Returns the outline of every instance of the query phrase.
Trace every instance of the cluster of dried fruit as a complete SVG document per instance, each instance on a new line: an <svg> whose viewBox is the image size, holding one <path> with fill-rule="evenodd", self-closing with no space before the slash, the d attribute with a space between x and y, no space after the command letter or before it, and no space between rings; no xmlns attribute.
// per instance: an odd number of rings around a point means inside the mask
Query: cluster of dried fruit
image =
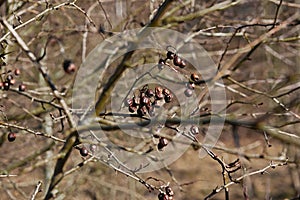
<svg viewBox="0 0 300 200"><path fill-rule="evenodd" d="M16 75L14 76L19 76L21 72L19 68L15 69L13 74L9 70L6 74L5 72L5 78L1 77L2 81L3 80L5 81L0 82L0 89L7 90L9 90L10 86L14 85L16 82L16 80L13 75ZM25 85L21 83L18 88L19 88L19 91L25 91L26 87Z"/></svg>
<svg viewBox="0 0 300 200"><path fill-rule="evenodd" d="M148 85L144 85L142 89L140 89L138 94L134 95L131 99L127 99L125 103L128 108L129 112L133 113L138 112L136 113L140 116L144 116L148 113L150 116L154 116L154 108L158 105L158 101L162 100L163 98L166 103L170 103L173 99L173 95L167 88L163 88L159 86L155 87L154 92Z"/></svg>
<svg viewBox="0 0 300 200"><path fill-rule="evenodd" d="M158 196L158 199L161 200L174 200L173 195L174 197L174 193L173 190L169 187L171 186L167 186L165 189L165 192L160 192Z"/></svg>

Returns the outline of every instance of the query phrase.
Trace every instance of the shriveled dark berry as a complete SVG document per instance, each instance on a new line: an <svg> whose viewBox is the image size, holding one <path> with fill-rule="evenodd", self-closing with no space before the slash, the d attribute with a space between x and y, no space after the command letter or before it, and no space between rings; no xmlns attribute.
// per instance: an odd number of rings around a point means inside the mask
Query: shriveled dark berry
<svg viewBox="0 0 300 200"><path fill-rule="evenodd" d="M155 95L156 99L158 99L159 100L164 98L162 93L163 89L162 88L158 86L158 87L155 88Z"/></svg>
<svg viewBox="0 0 300 200"><path fill-rule="evenodd" d="M180 63L179 67L182 68L186 67L186 63L182 58L181 65Z"/></svg>
<svg viewBox="0 0 300 200"><path fill-rule="evenodd" d="M13 79L13 77L10 73L6 78L7 83L8 82Z"/></svg>
<svg viewBox="0 0 300 200"><path fill-rule="evenodd" d="M174 59L175 53L174 53L170 51L168 51L167 54L167 59L171 60Z"/></svg>
<svg viewBox="0 0 300 200"><path fill-rule="evenodd" d="M18 89L20 89L18 90L22 92L25 91L26 87L24 84L20 84Z"/></svg>
<svg viewBox="0 0 300 200"><path fill-rule="evenodd" d="M167 95L165 95L164 99L166 103L170 103L172 101L173 97L173 95L171 94Z"/></svg>
<svg viewBox="0 0 300 200"><path fill-rule="evenodd" d="M137 107L133 105L129 105L129 106L128 108L129 112L133 113L137 111Z"/></svg>
<svg viewBox="0 0 300 200"><path fill-rule="evenodd" d="M192 74L191 75L191 80L195 82L198 82L200 79L198 75L194 73Z"/></svg>
<svg viewBox="0 0 300 200"><path fill-rule="evenodd" d="M11 142L15 141L16 137L16 133L12 132L10 132L7 137L8 141Z"/></svg>
<svg viewBox="0 0 300 200"><path fill-rule="evenodd" d="M169 141L167 139L163 137L162 136L159 140L159 143L157 145L158 150L162 150L165 146L167 146Z"/></svg>
<svg viewBox="0 0 300 200"><path fill-rule="evenodd" d="M149 97L153 97L154 95L154 91L152 89L148 89L147 91L146 89L146 96Z"/></svg>
<svg viewBox="0 0 300 200"><path fill-rule="evenodd" d="M11 85L7 82L4 82L3 85L3 89L5 90L9 90L10 86Z"/></svg>
<svg viewBox="0 0 300 200"><path fill-rule="evenodd" d="M179 56L175 55L173 60L173 64L176 66L181 66L182 64L182 60Z"/></svg>
<svg viewBox="0 0 300 200"><path fill-rule="evenodd" d="M141 104L145 105L149 104L150 100L148 97L144 96L143 97L142 96L140 100Z"/></svg>
<svg viewBox="0 0 300 200"><path fill-rule="evenodd" d="M21 72L19 68L16 68L14 71L14 73L16 76L20 75Z"/></svg>
<svg viewBox="0 0 300 200"><path fill-rule="evenodd" d="M174 196L174 193L170 186L167 186L165 189L166 194L169 196Z"/></svg>
<svg viewBox="0 0 300 200"><path fill-rule="evenodd" d="M89 153L86 147L82 147L81 149L80 147L80 152L81 156L86 157L88 154Z"/></svg>
<svg viewBox="0 0 300 200"><path fill-rule="evenodd" d="M190 132L194 135L196 135L200 133L199 127L194 125L193 124L190 128Z"/></svg>
<svg viewBox="0 0 300 200"><path fill-rule="evenodd" d="M77 68L75 64L70 60L66 59L67 60L64 60L63 64L63 68L66 73L71 74L76 71L76 67Z"/></svg>
<svg viewBox="0 0 300 200"><path fill-rule="evenodd" d="M164 95L169 95L171 92L166 88L164 88L162 92Z"/></svg>
<svg viewBox="0 0 300 200"><path fill-rule="evenodd" d="M187 88L184 92L185 96L187 97L191 97L193 95L193 91L192 90Z"/></svg>
<svg viewBox="0 0 300 200"><path fill-rule="evenodd" d="M139 116L142 116L146 115L147 111L147 110L146 106L141 106L143 107L138 108L137 113Z"/></svg>

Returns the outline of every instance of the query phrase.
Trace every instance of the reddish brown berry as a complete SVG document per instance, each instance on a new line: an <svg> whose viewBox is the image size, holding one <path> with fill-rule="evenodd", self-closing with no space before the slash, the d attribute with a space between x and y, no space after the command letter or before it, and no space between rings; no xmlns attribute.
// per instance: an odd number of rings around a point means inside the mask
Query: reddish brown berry
<svg viewBox="0 0 300 200"><path fill-rule="evenodd" d="M193 95L193 91L192 90L187 88L184 92L185 96L187 97L191 97Z"/></svg>
<svg viewBox="0 0 300 200"><path fill-rule="evenodd" d="M8 141L11 142L15 141L16 137L16 133L12 132L10 132L7 137Z"/></svg>
<svg viewBox="0 0 300 200"><path fill-rule="evenodd" d="M192 74L191 75L191 80L195 82L198 82L200 79L198 75L194 73Z"/></svg>
<svg viewBox="0 0 300 200"><path fill-rule="evenodd" d="M155 93L156 99L158 99L159 100L164 98L162 93L163 89L162 88L158 86L158 87L155 88Z"/></svg>
<svg viewBox="0 0 300 200"><path fill-rule="evenodd" d="M76 67L77 68L75 64L70 60L64 60L63 64L63 68L66 73L71 74L76 71Z"/></svg>
<svg viewBox="0 0 300 200"><path fill-rule="evenodd" d="M154 96L154 91L152 89L148 89L147 91L146 89L146 96L149 97L149 98Z"/></svg>
<svg viewBox="0 0 300 200"><path fill-rule="evenodd" d="M25 91L26 87L24 84L20 84L18 89L20 89L18 90L22 92Z"/></svg>
<svg viewBox="0 0 300 200"><path fill-rule="evenodd" d="M88 154L89 153L86 147L82 147L81 149L80 147L80 152L81 156L86 157Z"/></svg>
<svg viewBox="0 0 300 200"><path fill-rule="evenodd" d="M179 56L175 55L173 60L173 64L176 66L181 66L182 64L182 60Z"/></svg>
<svg viewBox="0 0 300 200"><path fill-rule="evenodd" d="M141 98L140 102L141 100L141 104L145 105L149 104L150 100L148 97L144 96L142 97Z"/></svg>
<svg viewBox="0 0 300 200"><path fill-rule="evenodd" d="M14 71L14 73L16 76L20 75L21 72L20 69L16 68Z"/></svg>
<svg viewBox="0 0 300 200"><path fill-rule="evenodd" d="M186 67L186 63L182 58L181 65L180 63L179 67L182 68Z"/></svg>
<svg viewBox="0 0 300 200"><path fill-rule="evenodd" d="M133 104L133 99L128 99L124 102L125 106L129 106Z"/></svg>
<svg viewBox="0 0 300 200"><path fill-rule="evenodd" d="M171 92L167 89L166 88L162 90L164 91L162 93L165 95L170 95Z"/></svg>
<svg viewBox="0 0 300 200"><path fill-rule="evenodd" d="M137 113L139 116L143 116L146 115L147 111L147 110L146 106L144 106L140 107L137 111Z"/></svg>
<svg viewBox="0 0 300 200"><path fill-rule="evenodd" d="M132 113L136 112L137 108L137 107L133 105L129 105L128 110L130 110L128 111Z"/></svg>

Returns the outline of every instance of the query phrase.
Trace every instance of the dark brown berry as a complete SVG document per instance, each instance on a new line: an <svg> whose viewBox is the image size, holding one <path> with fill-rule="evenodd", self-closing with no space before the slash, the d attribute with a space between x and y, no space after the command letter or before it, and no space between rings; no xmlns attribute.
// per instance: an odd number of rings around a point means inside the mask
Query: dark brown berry
<svg viewBox="0 0 300 200"><path fill-rule="evenodd" d="M137 107L133 105L129 105L128 110L130 110L128 111L132 113L136 112L137 108Z"/></svg>
<svg viewBox="0 0 300 200"><path fill-rule="evenodd" d="M171 60L174 59L175 53L174 53L170 51L168 51L167 54L167 59Z"/></svg>
<svg viewBox="0 0 300 200"><path fill-rule="evenodd" d="M7 83L8 82L13 79L13 77L10 73L6 78Z"/></svg>
<svg viewBox="0 0 300 200"><path fill-rule="evenodd" d="M171 186L167 186L165 189L166 194L169 196L174 196L174 192L173 191L170 187Z"/></svg>
<svg viewBox="0 0 300 200"><path fill-rule="evenodd" d="M4 82L3 85L3 89L5 90L9 90L10 86L11 85L7 82Z"/></svg>
<svg viewBox="0 0 300 200"><path fill-rule="evenodd" d="M86 157L88 154L89 153L86 147L82 147L81 149L80 147L80 152L81 156Z"/></svg>
<svg viewBox="0 0 300 200"><path fill-rule="evenodd" d="M141 101L140 99L141 104L145 105L149 104L150 100L148 97L145 96L141 97Z"/></svg>
<svg viewBox="0 0 300 200"><path fill-rule="evenodd" d="M168 196L167 195L163 193L159 193L158 196L158 200L168 200Z"/></svg>
<svg viewBox="0 0 300 200"><path fill-rule="evenodd" d="M181 65L180 63L179 67L182 68L186 67L186 63L182 58Z"/></svg>
<svg viewBox="0 0 300 200"><path fill-rule="evenodd" d="M12 132L9 133L7 138L9 142L11 142L15 141L16 137L16 133Z"/></svg>
<svg viewBox="0 0 300 200"><path fill-rule="evenodd" d="M24 84L20 84L18 89L20 89L18 90L22 92L25 91L26 87Z"/></svg>
<svg viewBox="0 0 300 200"><path fill-rule="evenodd" d="M193 95L193 91L192 90L187 88L184 92L185 96L187 97L191 97Z"/></svg>
<svg viewBox="0 0 300 200"><path fill-rule="evenodd" d="M192 74L191 75L191 80L195 82L198 82L200 79L198 75L194 73Z"/></svg>
<svg viewBox="0 0 300 200"><path fill-rule="evenodd" d="M162 137L159 139L159 143L157 145L158 150L162 150L164 147L168 145L168 140L166 138Z"/></svg>
<svg viewBox="0 0 300 200"><path fill-rule="evenodd" d="M146 115L147 111L147 110L146 106L144 106L140 107L137 111L137 113L139 116L143 116Z"/></svg>
<svg viewBox="0 0 300 200"><path fill-rule="evenodd" d="M175 55L173 61L174 65L177 66L181 66L182 64L182 60L179 56Z"/></svg>
<svg viewBox="0 0 300 200"><path fill-rule="evenodd" d="M163 89L162 88L158 86L158 87L155 88L155 93L156 99L158 99L159 100L164 98L162 93Z"/></svg>
<svg viewBox="0 0 300 200"><path fill-rule="evenodd" d="M14 73L16 76L20 75L21 72L20 69L16 68L14 71Z"/></svg>
<svg viewBox="0 0 300 200"><path fill-rule="evenodd" d="M64 60L63 64L63 68L66 73L71 74L76 71L76 67L77 68L75 64L70 60Z"/></svg>
<svg viewBox="0 0 300 200"><path fill-rule="evenodd" d="M170 95L171 92L169 90L165 88L166 89L163 89L162 93L165 95Z"/></svg>
<svg viewBox="0 0 300 200"><path fill-rule="evenodd" d="M199 127L194 125L193 124L190 128L190 132L194 135L196 135L200 133Z"/></svg>
<svg viewBox="0 0 300 200"><path fill-rule="evenodd" d="M154 96L154 91L152 89L148 89L147 91L146 89L146 96L149 97L149 98Z"/></svg>
<svg viewBox="0 0 300 200"><path fill-rule="evenodd" d="M167 95L165 95L164 99L166 103L170 103L172 101L173 97L173 95L171 94Z"/></svg>

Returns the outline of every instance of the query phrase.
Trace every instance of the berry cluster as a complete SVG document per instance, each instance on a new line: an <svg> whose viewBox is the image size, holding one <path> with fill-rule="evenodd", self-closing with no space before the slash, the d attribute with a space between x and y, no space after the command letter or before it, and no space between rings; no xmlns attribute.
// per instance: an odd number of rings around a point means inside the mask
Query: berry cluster
<svg viewBox="0 0 300 200"><path fill-rule="evenodd" d="M19 76L21 72L19 68L15 69L13 75L10 70L6 73L5 74L4 80L2 76L1 78L3 80L5 81L0 82L0 89L7 90L9 90L10 86L14 85L16 83L16 79L14 79L14 76ZM21 83L18 88L19 88L19 91L25 91L26 87L25 85Z"/></svg>
<svg viewBox="0 0 300 200"><path fill-rule="evenodd" d="M161 66L166 65L168 60L172 60L174 65L178 67L182 68L186 67L186 62L174 52L169 49L167 52L167 58L165 59L160 58L162 59L160 59L158 65L159 63L159 67L163 67Z"/></svg>
<svg viewBox="0 0 300 200"><path fill-rule="evenodd" d="M151 87L150 89L148 85L144 85L142 89L139 90L138 94L129 99L127 99L125 103L128 108L129 112L133 113L138 112L136 113L140 116L145 116L148 112L149 116L154 116L154 108L159 106L159 105L158 101L162 100L163 98L166 103L170 103L173 99L173 95L167 88L163 88L159 86L155 87L154 91Z"/></svg>
<svg viewBox="0 0 300 200"><path fill-rule="evenodd" d="M165 192L160 192L158 196L158 199L161 200L173 200L174 193L172 189L168 186L165 188Z"/></svg>

